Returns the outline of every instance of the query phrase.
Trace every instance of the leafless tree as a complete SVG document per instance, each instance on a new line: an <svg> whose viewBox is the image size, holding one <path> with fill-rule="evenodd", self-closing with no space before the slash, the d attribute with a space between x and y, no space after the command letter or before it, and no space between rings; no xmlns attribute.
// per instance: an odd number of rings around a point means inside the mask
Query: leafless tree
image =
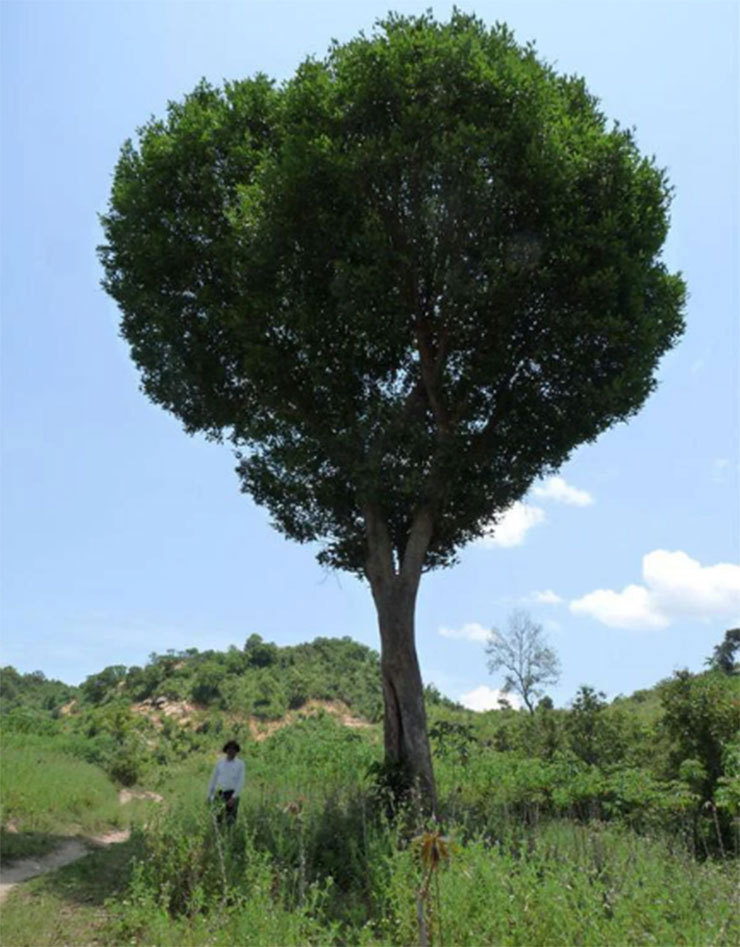
<svg viewBox="0 0 740 947"><path fill-rule="evenodd" d="M503 668L507 673L502 690L519 694L530 713L534 712L533 700L544 693L540 685L557 683L560 675L560 665L556 652L549 646L541 625L535 622L526 610L515 610L509 617L506 631L491 630L486 647L486 652L489 657L488 667L491 674Z"/></svg>

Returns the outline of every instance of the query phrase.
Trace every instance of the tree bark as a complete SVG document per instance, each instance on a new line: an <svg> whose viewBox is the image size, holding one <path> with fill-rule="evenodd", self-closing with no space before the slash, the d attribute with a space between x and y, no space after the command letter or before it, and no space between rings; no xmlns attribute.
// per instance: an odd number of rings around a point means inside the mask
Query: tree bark
<svg viewBox="0 0 740 947"><path fill-rule="evenodd" d="M404 555L398 569L394 568L392 549L385 524L373 511L366 514L369 555L366 571L376 607L381 645L381 675L384 699L384 745L386 762L405 764L425 806L431 812L436 808L436 792L427 729L422 680L415 645L415 607L423 560L431 535L431 518L424 514L417 517L412 528Z"/></svg>

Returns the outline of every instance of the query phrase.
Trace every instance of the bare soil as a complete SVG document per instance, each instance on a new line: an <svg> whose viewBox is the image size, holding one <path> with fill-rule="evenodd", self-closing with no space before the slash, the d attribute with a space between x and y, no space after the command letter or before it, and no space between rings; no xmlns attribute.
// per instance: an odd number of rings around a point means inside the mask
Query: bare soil
<svg viewBox="0 0 740 947"><path fill-rule="evenodd" d="M349 707L341 701L337 700L331 701L312 699L297 710L290 711L280 719L268 721L262 721L255 717L249 717L249 727L251 736L255 741L260 742L266 739L274 733L299 719L318 715L323 712L327 713L343 725L352 728L370 728L374 726L365 720L352 716Z"/></svg>
<svg viewBox="0 0 740 947"><path fill-rule="evenodd" d="M105 846L126 841L129 836L128 830L118 830L101 835L84 838L71 838L53 851L45 855L23 859L2 870L0 874L0 904L15 886L36 876L58 869L87 855L91 847L96 845Z"/></svg>

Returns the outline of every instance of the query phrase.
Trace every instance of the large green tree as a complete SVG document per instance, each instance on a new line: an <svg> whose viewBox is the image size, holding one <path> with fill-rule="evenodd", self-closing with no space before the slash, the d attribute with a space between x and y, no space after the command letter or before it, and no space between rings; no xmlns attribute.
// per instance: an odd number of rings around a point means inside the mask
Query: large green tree
<svg viewBox="0 0 740 947"><path fill-rule="evenodd" d="M682 332L683 282L660 262L670 194L663 172L639 154L630 131L609 126L580 78L560 76L506 30L456 12L449 22L391 16L370 34L331 48L324 60L308 60L281 86L262 75L214 88L204 82L123 146L104 224L104 284L122 310L122 328L148 396L180 418L187 430L234 442L243 490L269 509L275 526L295 541L321 541L320 561L366 578L378 610L385 709L386 759L407 764L432 802L434 789L414 631L415 601L422 571L453 563L456 550L480 534L543 473L557 469L575 447L637 412L653 388L656 363Z"/></svg>

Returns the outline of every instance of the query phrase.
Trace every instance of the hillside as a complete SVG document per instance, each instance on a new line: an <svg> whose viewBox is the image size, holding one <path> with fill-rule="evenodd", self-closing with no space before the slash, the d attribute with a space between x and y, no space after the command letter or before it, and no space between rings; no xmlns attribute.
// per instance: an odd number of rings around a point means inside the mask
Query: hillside
<svg viewBox="0 0 740 947"><path fill-rule="evenodd" d="M346 637L341 639L317 638L310 643L281 647L254 634L248 638L242 650L232 646L228 651L190 649L151 654L146 667L113 665L89 676L78 688L45 678L42 672L22 675L10 666L0 670L0 712L29 727L34 719L77 718L96 709L128 706L132 712L153 721L161 729L164 719L172 718L189 727L211 725L218 720L262 722L277 721L315 701L341 704L349 715L374 724L382 719L382 699L378 653ZM429 705L457 706L429 687L426 694Z"/></svg>
<svg viewBox="0 0 740 947"><path fill-rule="evenodd" d="M542 703L533 714L513 709L476 714L428 691L429 726L439 797L438 822L426 823L404 791L403 774L382 764L378 655L349 639L325 639L282 649L253 635L241 650L153 654L145 668L107 667L76 687L6 668L0 673L2 736L2 859L60 851L93 849L78 862L12 890L3 906L3 942L21 945L64 943L291 944L364 943L368 945L418 943L420 909L432 943L451 943L642 943L733 944L738 934L733 905L733 855L740 847L740 712L735 671L681 672L645 691L607 703L593 688L581 687L566 710ZM203 798L209 775L226 736L239 738L248 774L235 833L223 839ZM432 869L420 858L425 846L450 866L440 874L435 902L418 900ZM113 832L123 842L104 851L94 841Z"/></svg>
<svg viewBox="0 0 740 947"><path fill-rule="evenodd" d="M353 728L371 728L383 719L378 653L352 640L319 638L310 643L281 647L252 634L241 649L153 653L145 667L110 666L88 677L78 688L6 667L0 673L0 708L4 732L54 735L55 749L101 767L121 786L144 781L152 771L217 745L225 734L258 741L307 717L322 714ZM534 714L511 710L473 713L445 698L435 688L427 688L429 726L434 752L464 759L474 752L499 752L551 763L565 758L603 772L629 767L659 781L677 780L688 791L710 801L719 788L721 800L733 792L728 783L738 766L736 745L739 719L737 676L731 661L725 671L718 668L698 674L681 672L647 690L609 702L590 687L581 687L567 709L553 709L545 700Z"/></svg>

